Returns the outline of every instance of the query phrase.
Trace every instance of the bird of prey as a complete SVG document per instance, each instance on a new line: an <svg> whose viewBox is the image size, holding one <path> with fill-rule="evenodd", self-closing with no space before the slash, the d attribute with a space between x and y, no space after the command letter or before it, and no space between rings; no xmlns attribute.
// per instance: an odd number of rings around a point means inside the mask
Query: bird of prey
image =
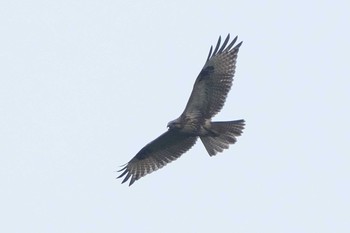
<svg viewBox="0 0 350 233"><path fill-rule="evenodd" d="M235 45L237 38L236 36L229 44L230 37L229 33L222 45L220 36L218 40L215 49L211 46L207 59L194 84L192 92L184 111L177 119L171 121L167 124L168 130L164 133L141 149L119 172L123 172L118 178L124 177L122 184L130 179L129 186L142 177L161 168L167 164L175 160L190 149L196 142L199 136L209 155L212 156L217 154L236 142L236 137L241 135L245 125L245 120L226 121L216 122L211 120L222 108L232 84L236 65L237 55L242 42Z"/></svg>

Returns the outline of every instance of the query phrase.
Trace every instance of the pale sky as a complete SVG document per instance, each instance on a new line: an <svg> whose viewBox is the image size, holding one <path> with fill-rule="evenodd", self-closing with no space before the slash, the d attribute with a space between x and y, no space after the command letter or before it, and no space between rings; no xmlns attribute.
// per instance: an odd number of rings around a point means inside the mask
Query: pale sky
<svg viewBox="0 0 350 233"><path fill-rule="evenodd" d="M0 184L0 232L12 233L143 232L208 232L271 233L350 232L350 192L349 105L350 3L345 1L112 1L1 1L0 6ZM224 37L229 33L243 41L238 57L235 80L223 110L216 116L215 120L246 119L246 128L236 144L214 157L209 156L200 141L178 160L136 182L130 187L117 179L119 167L129 161L142 147L165 131L167 123L181 114L189 97L194 82L207 57L210 46L216 43L220 34Z"/></svg>

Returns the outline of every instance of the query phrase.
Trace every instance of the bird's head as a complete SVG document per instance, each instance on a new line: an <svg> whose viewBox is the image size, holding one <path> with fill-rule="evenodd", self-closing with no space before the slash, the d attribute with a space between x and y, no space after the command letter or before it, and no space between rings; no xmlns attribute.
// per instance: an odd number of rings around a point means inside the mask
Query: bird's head
<svg viewBox="0 0 350 233"><path fill-rule="evenodd" d="M176 120L170 121L167 125L167 127L170 129L176 129L181 128L181 121L180 123L179 119L174 119Z"/></svg>

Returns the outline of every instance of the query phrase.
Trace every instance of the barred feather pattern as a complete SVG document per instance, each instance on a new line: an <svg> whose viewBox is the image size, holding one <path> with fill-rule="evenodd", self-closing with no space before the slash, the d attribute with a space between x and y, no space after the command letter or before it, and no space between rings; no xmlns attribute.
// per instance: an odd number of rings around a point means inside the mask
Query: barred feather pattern
<svg viewBox="0 0 350 233"><path fill-rule="evenodd" d="M133 184L137 180L144 176L153 172L163 167L169 163L177 159L184 153L190 149L195 143L198 137L194 136L190 136L185 134L180 133L174 130L168 130L156 139L148 144L137 153L135 157L122 168L119 172L124 171L118 178L125 177L122 183L126 182L131 177L129 186Z"/></svg>
<svg viewBox="0 0 350 233"><path fill-rule="evenodd" d="M223 107L232 84L236 66L237 55L242 42L235 45L237 38L236 36L229 44L230 36L229 34L221 46L221 36L215 47L211 46L205 65L199 74L195 82L189 99L184 111L179 118L168 123L168 130L157 138L144 147L120 170L121 174L118 178L123 178L122 184L130 180L129 186L142 177L155 171L163 167L169 163L177 159L191 148L195 143L199 136L210 156L217 154L236 142L236 137L240 136L244 127L244 120L221 122L211 122L211 118L219 112Z"/></svg>
<svg viewBox="0 0 350 233"><path fill-rule="evenodd" d="M222 152L224 149L228 149L230 144L236 143L237 137L241 135L243 131L245 124L245 120L234 120L236 121L216 122L211 122L211 126L210 131L213 133L206 136L201 136L200 138L210 156L216 155L218 152Z"/></svg>
<svg viewBox="0 0 350 233"><path fill-rule="evenodd" d="M184 111L182 115L198 117L198 116L209 119L216 115L223 107L232 85L235 72L237 58L239 49L243 42L238 43L235 47L233 47L237 39L237 37L226 47L230 38L229 34L220 48L221 40L220 36L213 53L213 47L211 47L208 57L204 66L198 76L195 82L191 95Z"/></svg>

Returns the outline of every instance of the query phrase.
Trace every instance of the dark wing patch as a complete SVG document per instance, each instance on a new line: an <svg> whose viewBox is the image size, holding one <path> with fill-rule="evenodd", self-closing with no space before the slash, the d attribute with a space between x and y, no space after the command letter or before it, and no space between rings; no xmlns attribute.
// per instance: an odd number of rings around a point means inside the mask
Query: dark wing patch
<svg viewBox="0 0 350 233"><path fill-rule="evenodd" d="M230 35L228 35L220 48L221 40L220 36L213 52L213 46L211 46L208 57L204 66L196 80L189 100L183 114L188 116L203 117L208 119L211 118L221 110L226 100L227 95L231 88L235 71L237 55L242 42L238 43L235 47L234 45L237 40L237 37L229 44Z"/></svg>
<svg viewBox="0 0 350 233"><path fill-rule="evenodd" d="M198 80L199 82L203 80L204 78L212 73L213 73L214 69L214 67L213 66L209 66L201 70L200 74L199 75L199 80Z"/></svg>
<svg viewBox="0 0 350 233"><path fill-rule="evenodd" d="M137 180L144 176L153 172L159 169L178 158L187 151L196 143L197 137L191 136L186 135L173 130L168 130L156 139L148 144L137 153L135 157L130 160L119 172L123 172L118 178L125 176L122 183L126 182L127 180L131 178L129 186L133 184Z"/></svg>

